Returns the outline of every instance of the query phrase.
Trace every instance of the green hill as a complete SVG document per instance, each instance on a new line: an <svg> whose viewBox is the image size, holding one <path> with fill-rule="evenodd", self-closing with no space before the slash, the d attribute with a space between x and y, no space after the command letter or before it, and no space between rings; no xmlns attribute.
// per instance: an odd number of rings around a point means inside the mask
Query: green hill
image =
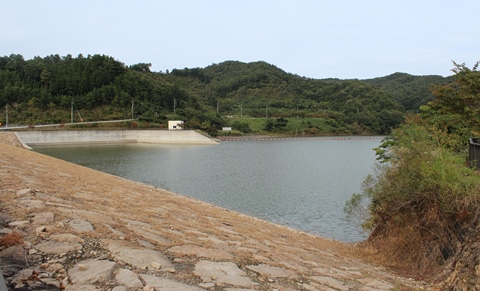
<svg viewBox="0 0 480 291"><path fill-rule="evenodd" d="M422 104L423 105L432 100L435 99L430 90L434 85L444 85L452 82L452 77L445 78L441 76L434 75L420 76L415 76L404 73L395 73L388 76L365 80L364 81L370 84L374 85L383 90L391 96L404 107L405 111L417 112Z"/></svg>
<svg viewBox="0 0 480 291"><path fill-rule="evenodd" d="M449 80L437 76L409 77L407 82L393 75L370 80L321 80L311 79L288 73L266 62L243 63L236 61L228 61L203 68L193 68L175 69L170 72L150 72L150 64L143 63L127 66L114 58L103 55L80 55L76 57L53 55L26 60L20 55L0 56L0 108L9 108L10 123L24 124L69 123L72 118L72 107L75 113L74 120L105 120L129 118L133 115L136 119L135 126L163 127L168 119L183 119L189 128L199 128L214 134L223 126L234 126L246 133L256 124L256 132L266 133L271 132L291 134L293 130L311 134L387 134L403 120L405 111L420 105L431 97L424 94L430 84L443 84ZM279 118L283 118L279 123L275 123Z"/></svg>

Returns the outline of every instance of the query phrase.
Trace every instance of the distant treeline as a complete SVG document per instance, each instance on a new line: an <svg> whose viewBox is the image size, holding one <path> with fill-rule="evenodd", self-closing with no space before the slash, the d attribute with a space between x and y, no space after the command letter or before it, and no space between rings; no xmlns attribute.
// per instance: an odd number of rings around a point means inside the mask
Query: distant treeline
<svg viewBox="0 0 480 291"><path fill-rule="evenodd" d="M128 66L110 56L100 55L59 56L53 55L26 60L18 54L0 57L0 108L5 111L8 106L10 122L20 124L69 123L72 117L71 113L74 108L75 119L103 120L135 118L141 123L160 127L172 118L185 120L188 128L198 128L214 133L223 126L231 126L233 122L246 132L249 128L237 118L266 118L265 130L269 132L268 123L281 118L287 122L289 118L319 118L329 125L327 132L325 128L318 128L317 134L339 133L388 133L403 121L406 112L416 112L420 106L434 99L429 89L434 85L448 84L451 79L438 76L414 76L402 73L369 80L341 80L335 79L321 80L311 79L287 73L272 65L264 62L244 63L236 61L228 61L203 68L174 69L170 72L150 72L151 64L143 63ZM270 130L281 131L282 126L270 126ZM5 123L3 113L0 122Z"/></svg>

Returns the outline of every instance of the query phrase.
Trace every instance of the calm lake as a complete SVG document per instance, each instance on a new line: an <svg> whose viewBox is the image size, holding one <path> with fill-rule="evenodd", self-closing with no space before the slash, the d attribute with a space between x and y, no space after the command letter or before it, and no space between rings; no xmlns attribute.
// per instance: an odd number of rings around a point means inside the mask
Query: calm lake
<svg viewBox="0 0 480 291"><path fill-rule="evenodd" d="M347 220L343 207L353 193L359 192L364 178L373 171L375 155L372 149L380 144L381 138L361 139L340 139L327 138L311 140L242 141L224 141L217 145L173 145L127 144L109 145L36 147L34 151L133 180L148 184L226 208L318 235L346 242L353 242L365 239L367 235L355 222Z"/></svg>

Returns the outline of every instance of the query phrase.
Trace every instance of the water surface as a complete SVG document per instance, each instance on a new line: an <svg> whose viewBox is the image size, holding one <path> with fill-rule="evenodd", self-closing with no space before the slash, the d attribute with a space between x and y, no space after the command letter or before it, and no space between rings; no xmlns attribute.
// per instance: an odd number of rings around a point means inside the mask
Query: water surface
<svg viewBox="0 0 480 291"><path fill-rule="evenodd" d="M35 151L140 182L148 184L246 214L329 238L349 242L366 239L366 234L358 227L358 223L347 220L342 208L353 193L359 192L362 181L372 170L375 160L373 148L379 145L380 139L350 140L325 140L244 141L225 141L218 145L175 145L121 144L115 145L36 147Z"/></svg>

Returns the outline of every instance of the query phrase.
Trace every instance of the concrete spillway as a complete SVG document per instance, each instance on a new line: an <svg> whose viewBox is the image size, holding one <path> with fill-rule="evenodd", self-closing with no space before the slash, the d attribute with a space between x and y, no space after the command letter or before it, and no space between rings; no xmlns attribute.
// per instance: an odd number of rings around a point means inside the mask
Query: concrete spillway
<svg viewBox="0 0 480 291"><path fill-rule="evenodd" d="M76 131L19 131L15 133L21 141L28 146L45 145L76 144L92 144L125 143L145 143L168 144L217 144L216 141L193 130L178 130L174 131L164 130L78 130Z"/></svg>

